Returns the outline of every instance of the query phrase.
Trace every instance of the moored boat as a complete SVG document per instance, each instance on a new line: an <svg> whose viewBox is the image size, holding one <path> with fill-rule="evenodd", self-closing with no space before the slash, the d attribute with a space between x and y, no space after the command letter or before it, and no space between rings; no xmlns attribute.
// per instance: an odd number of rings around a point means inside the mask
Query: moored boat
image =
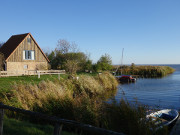
<svg viewBox="0 0 180 135"><path fill-rule="evenodd" d="M120 76L116 76L116 77L120 82L124 83L135 82L136 80L136 78L134 78L130 75L124 75Z"/></svg>
<svg viewBox="0 0 180 135"><path fill-rule="evenodd" d="M151 113L147 115L146 116L147 119L151 118L154 122L155 120L155 125L159 126L158 127L157 129L162 128L164 126L168 126L175 122L176 121L179 115L178 111L174 109L165 109Z"/></svg>

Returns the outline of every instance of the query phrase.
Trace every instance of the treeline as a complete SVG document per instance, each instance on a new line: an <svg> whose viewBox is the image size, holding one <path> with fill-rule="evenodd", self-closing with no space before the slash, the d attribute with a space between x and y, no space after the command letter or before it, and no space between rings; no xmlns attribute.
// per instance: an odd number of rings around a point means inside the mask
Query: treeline
<svg viewBox="0 0 180 135"><path fill-rule="evenodd" d="M113 66L111 57L107 54L102 55L97 62L98 63L93 63L91 59L90 60L90 55L80 51L77 46L77 44L69 42L69 41L62 39L63 40L59 40L57 45L55 49L52 51L46 54L48 57L50 61L50 69L63 69L70 74L76 74L76 72L96 72L109 71L113 72L117 75L123 73L121 74L134 75L138 75L141 77L162 77L166 75L174 72L174 69L170 67L166 66L137 66L133 63L129 66L124 65L119 67L117 66Z"/></svg>
<svg viewBox="0 0 180 135"><path fill-rule="evenodd" d="M112 62L111 57L107 54L101 56L97 63L93 63L91 59L90 60L90 55L80 51L79 50L76 43L70 43L69 41L62 39L64 40L59 40L57 45L55 49L52 51L46 54L48 57L50 61L50 67L48 68L55 69L64 69L71 74L75 74L77 72L82 72L86 71L87 72L92 71L97 72L111 70L112 68Z"/></svg>
<svg viewBox="0 0 180 135"><path fill-rule="evenodd" d="M122 73L121 72L126 75L139 75L141 77L153 78L154 77L162 77L172 73L176 70L168 66L149 66L151 65L145 66L137 66L133 63L132 62L131 66L120 66L119 68L116 66L114 66L114 71L117 67L118 68L117 73L118 74Z"/></svg>

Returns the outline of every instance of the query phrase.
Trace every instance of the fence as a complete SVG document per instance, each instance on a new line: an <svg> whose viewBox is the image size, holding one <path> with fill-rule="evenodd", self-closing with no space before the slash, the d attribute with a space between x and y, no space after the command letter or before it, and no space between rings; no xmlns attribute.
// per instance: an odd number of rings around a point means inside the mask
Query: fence
<svg viewBox="0 0 180 135"><path fill-rule="evenodd" d="M38 78L40 78L40 75L51 74L58 74L58 78L60 81L60 74L65 74L65 70L38 70L37 73L38 74Z"/></svg>
<svg viewBox="0 0 180 135"><path fill-rule="evenodd" d="M36 112L34 112L26 110L13 107L5 105L1 103L0 104L0 135L3 135L3 121L4 111L5 109L19 113L20 113L31 116L32 117L38 118L49 121L50 122L54 123L54 134L52 135L61 135L62 129L64 124L65 125L73 128L77 128L83 131L86 131L87 133L103 135L125 135L122 133L120 133L104 129L92 126L92 125L83 124L75 121L70 120L62 119L59 118L54 116L50 116Z"/></svg>
<svg viewBox="0 0 180 135"><path fill-rule="evenodd" d="M28 70L20 71L22 70L18 70L14 71L0 71L0 77L3 77L16 76L31 75L38 75L38 78L40 78L40 75L51 74L58 74L58 79L60 76L60 74L65 74L65 70Z"/></svg>

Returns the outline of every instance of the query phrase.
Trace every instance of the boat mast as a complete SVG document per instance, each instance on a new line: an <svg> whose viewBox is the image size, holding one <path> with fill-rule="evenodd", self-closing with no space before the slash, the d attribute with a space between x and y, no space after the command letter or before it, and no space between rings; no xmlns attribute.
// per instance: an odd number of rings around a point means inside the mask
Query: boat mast
<svg viewBox="0 0 180 135"><path fill-rule="evenodd" d="M123 55L124 49L123 47L122 51L121 64L121 74L122 76L123 69L122 65L123 67Z"/></svg>

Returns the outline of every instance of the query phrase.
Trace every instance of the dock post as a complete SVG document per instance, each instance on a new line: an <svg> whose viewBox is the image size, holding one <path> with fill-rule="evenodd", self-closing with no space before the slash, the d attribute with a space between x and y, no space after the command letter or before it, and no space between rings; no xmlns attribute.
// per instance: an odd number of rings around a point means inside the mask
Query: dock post
<svg viewBox="0 0 180 135"><path fill-rule="evenodd" d="M56 123L54 129L54 134L52 135L61 135L63 124Z"/></svg>

